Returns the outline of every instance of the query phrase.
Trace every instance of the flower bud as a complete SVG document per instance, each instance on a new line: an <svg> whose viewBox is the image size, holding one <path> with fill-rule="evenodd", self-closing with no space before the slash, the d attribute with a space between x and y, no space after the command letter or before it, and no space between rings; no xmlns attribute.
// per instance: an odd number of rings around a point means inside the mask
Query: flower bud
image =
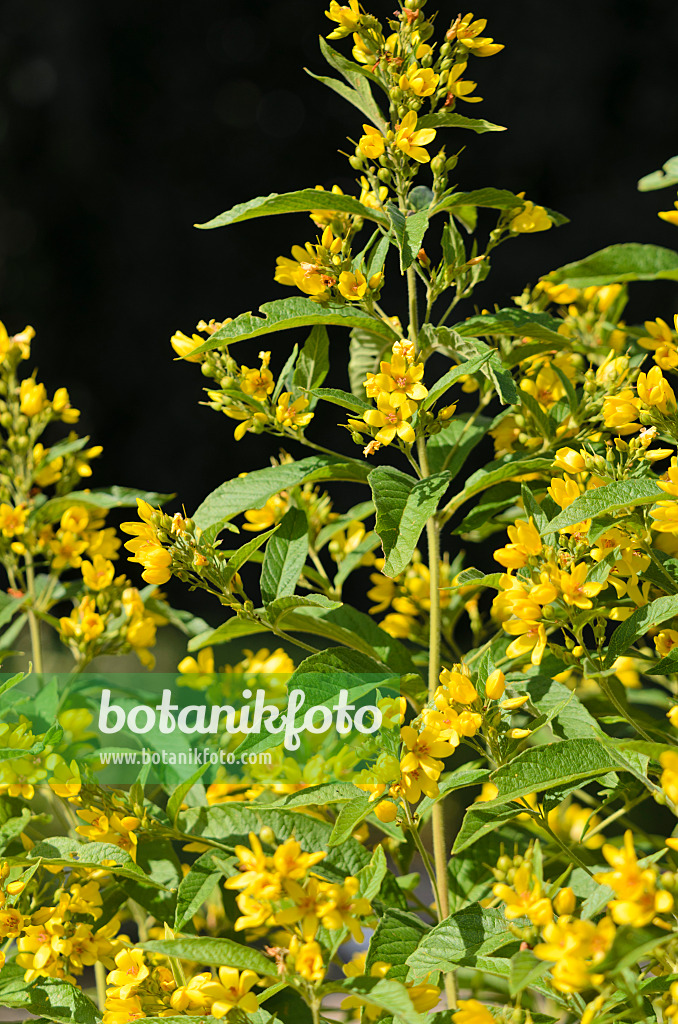
<svg viewBox="0 0 678 1024"><path fill-rule="evenodd" d="M485 692L488 699L494 700L498 700L503 696L505 689L505 677L503 672L497 668L487 679L485 687Z"/></svg>
<svg viewBox="0 0 678 1024"><path fill-rule="evenodd" d="M377 805L374 813L379 820L384 823L389 823L394 821L397 816L397 809L395 804L389 800L382 800Z"/></svg>
<svg viewBox="0 0 678 1024"><path fill-rule="evenodd" d="M525 695L509 698L503 701L500 706L504 710L508 710L513 711L523 706L529 699L529 695Z"/></svg>
<svg viewBox="0 0 678 1024"><path fill-rule="evenodd" d="M565 887L559 891L553 901L553 906L556 913L560 915L573 913L576 905L576 898L572 887Z"/></svg>

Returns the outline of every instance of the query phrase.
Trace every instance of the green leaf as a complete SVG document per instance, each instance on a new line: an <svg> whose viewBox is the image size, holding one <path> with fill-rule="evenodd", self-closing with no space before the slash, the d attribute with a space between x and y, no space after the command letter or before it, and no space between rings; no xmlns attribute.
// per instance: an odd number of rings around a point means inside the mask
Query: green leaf
<svg viewBox="0 0 678 1024"><path fill-rule="evenodd" d="M417 810L420 817L424 818L434 805L450 793L459 789L481 784L489 778L489 769L469 769L465 766L442 777L439 786L438 796L434 798L426 797L419 803Z"/></svg>
<svg viewBox="0 0 678 1024"><path fill-rule="evenodd" d="M421 408L428 409L446 392L459 377L476 373L491 357L491 352L482 354L470 359L451 369L430 389L428 395L421 404Z"/></svg>
<svg viewBox="0 0 678 1024"><path fill-rule="evenodd" d="M459 854L487 835L495 833L500 825L513 819L526 809L515 805L509 805L496 801L476 802L468 808L454 842L452 850L453 855Z"/></svg>
<svg viewBox="0 0 678 1024"><path fill-rule="evenodd" d="M260 547L266 543L280 528L278 524L271 529L257 534L233 553L222 573L222 577L225 584L229 583L240 569Z"/></svg>
<svg viewBox="0 0 678 1024"><path fill-rule="evenodd" d="M308 554L308 520L305 512L292 506L285 514L277 531L267 544L260 580L260 588L264 604L268 604L279 598L292 595L296 587Z"/></svg>
<svg viewBox="0 0 678 1024"><path fill-rule="evenodd" d="M194 352L205 352L247 339L297 327L323 325L335 325L347 327L365 327L392 344L398 337L383 321L351 305L323 305L301 296L293 296L262 304L258 309L263 316L256 316L249 312L243 313L231 322L226 324L212 335Z"/></svg>
<svg viewBox="0 0 678 1024"><path fill-rule="evenodd" d="M330 983L323 986L323 992L330 994L337 992L342 994L359 996L361 1001L370 1006L374 1006L394 1016L403 1024L424 1024L425 1018L415 1011L406 988L400 981L365 976L345 979L341 981Z"/></svg>
<svg viewBox="0 0 678 1024"><path fill-rule="evenodd" d="M463 337L477 337L485 335L493 335L523 337L524 336L546 342L552 342L559 347L563 347L564 337L556 332L562 321L546 313L527 312L517 308L504 308L491 313L477 315L455 325L453 330ZM518 356L521 351L518 346L515 351Z"/></svg>
<svg viewBox="0 0 678 1024"><path fill-rule="evenodd" d="M498 789L498 795L491 805L503 803L534 792L540 792L555 786L563 785L576 780L598 776L622 768L622 760L595 739L576 738L526 749L510 762L493 773L491 779Z"/></svg>
<svg viewBox="0 0 678 1024"><path fill-rule="evenodd" d="M539 674L527 676L521 675L515 680L511 674L507 678L507 685L513 692L529 694L531 704L549 719L556 708L560 708L552 721L552 727L556 733L566 739L583 738L591 738L596 735L600 735L600 728L596 720L582 703L573 691L549 676Z"/></svg>
<svg viewBox="0 0 678 1024"><path fill-rule="evenodd" d="M485 574L474 568L470 568L459 573L454 579L453 590L471 585L489 587L499 590L504 574L497 572L498 573Z"/></svg>
<svg viewBox="0 0 678 1024"><path fill-rule="evenodd" d="M266 606L266 621L275 627L287 613L299 609L315 607L330 610L342 607L341 602L332 600L321 594L311 594L307 595L291 595L280 597Z"/></svg>
<svg viewBox="0 0 678 1024"><path fill-rule="evenodd" d="M370 794L364 793L343 805L335 821L329 841L329 847L338 846L351 836L354 830L368 815L374 806L370 802Z"/></svg>
<svg viewBox="0 0 678 1024"><path fill-rule="evenodd" d="M308 633L345 646L372 658L378 658L383 665L398 673L404 673L416 671L409 653L402 643L383 631L374 621L372 617L348 605L342 605L338 608L329 608L325 606L294 608L286 614L279 614L275 621L288 632ZM208 645L223 643L234 638L270 631L266 622L246 622L234 617L215 630L195 638L189 644L189 650L193 651ZM281 601L292 601L290 597ZM263 610L264 618L268 611Z"/></svg>
<svg viewBox="0 0 678 1024"><path fill-rule="evenodd" d="M359 395L346 392L340 389L330 388L316 388L313 392L314 398L326 401L346 409L360 416L367 410L373 408L372 404L363 397Z"/></svg>
<svg viewBox="0 0 678 1024"><path fill-rule="evenodd" d="M302 349L298 359L293 378L294 385L304 391L308 391L321 386L329 370L329 339L327 331L323 324L313 328Z"/></svg>
<svg viewBox="0 0 678 1024"><path fill-rule="evenodd" d="M324 806L339 802L346 802L355 800L362 792L353 783L345 782L329 782L307 787L301 790L286 795L276 802L276 806L291 808L302 806Z"/></svg>
<svg viewBox="0 0 678 1024"><path fill-rule="evenodd" d="M550 533L571 526L584 520L638 505L652 504L664 497L655 480L641 479L613 482L586 492L574 501L550 522L543 532Z"/></svg>
<svg viewBox="0 0 678 1024"><path fill-rule="evenodd" d="M129 854L113 844L92 842L79 842L63 836L55 836L38 843L20 858L8 858L9 861L25 864L41 858L44 865L63 865L73 868L92 869L101 870L102 860L110 861L105 870L114 875L142 882L150 886L161 889L166 888L163 884L146 875L142 869L136 865Z"/></svg>
<svg viewBox="0 0 678 1024"><path fill-rule="evenodd" d="M210 764L206 764L200 766L186 781L178 785L173 791L167 802L166 811L167 816L172 824L175 824L177 817L186 797L190 791L202 776Z"/></svg>
<svg viewBox="0 0 678 1024"><path fill-rule="evenodd" d="M348 875L355 875L371 861L371 854L353 838L347 839L340 847L329 848L328 842L333 828L330 824L303 813L276 806L237 804L233 802L224 805L190 808L180 816L180 824L184 832L193 836L196 841L202 836L221 842L231 850L237 845L249 846L249 832L258 834L265 825L272 829L276 843L285 842L292 835L297 839L304 851L328 850L328 855L313 871L322 877L342 881Z"/></svg>
<svg viewBox="0 0 678 1024"><path fill-rule="evenodd" d="M626 925L618 928L611 947L603 960L595 967L603 972L619 973L630 967L634 967L642 959L671 940L671 933L656 926L648 926L641 928Z"/></svg>
<svg viewBox="0 0 678 1024"><path fill-rule="evenodd" d="M414 212L402 213L395 204L389 203L387 207L388 214L400 253L400 265L402 271L407 270L415 260L420 249L428 223L429 212L427 208Z"/></svg>
<svg viewBox="0 0 678 1024"><path fill-rule="evenodd" d="M470 426L467 418L456 417L438 433L430 437L427 443L427 453L431 472L435 474L447 470L452 480L467 463L470 454L486 436L492 420L479 416Z"/></svg>
<svg viewBox="0 0 678 1024"><path fill-rule="evenodd" d="M673 157L663 165L662 169L650 173L646 175L638 181L637 185L638 191L650 191L678 185L678 157Z"/></svg>
<svg viewBox="0 0 678 1024"><path fill-rule="evenodd" d="M210 850L201 855L190 868L178 887L174 925L175 931L182 931L191 919L208 900L225 873L225 865L223 861L220 867L214 851Z"/></svg>
<svg viewBox="0 0 678 1024"><path fill-rule="evenodd" d="M509 994L514 997L530 986L535 981L539 980L549 970L549 963L538 959L530 950L522 950L515 954L511 959L509 982Z"/></svg>
<svg viewBox="0 0 678 1024"><path fill-rule="evenodd" d="M74 505L80 505L86 508L104 509L136 507L138 498L154 506L160 506L172 499L174 495L146 491L114 485L104 490L91 490L76 491L50 499L37 509L30 517L32 523L54 522L62 516L64 511Z"/></svg>
<svg viewBox="0 0 678 1024"><path fill-rule="evenodd" d="M545 276L545 280L554 283L564 283L576 288L597 287L616 282L645 281L661 279L678 280L678 252L658 246L635 243L623 243L609 246L596 252L582 260L565 265Z"/></svg>
<svg viewBox="0 0 678 1024"><path fill-rule="evenodd" d="M352 196L340 195L331 191L309 189L283 194L273 193L267 196L259 197L237 205L206 222L194 225L196 228L207 229L218 228L256 218L282 214L320 210L340 211L359 216L382 223L387 223L383 212L365 206Z"/></svg>
<svg viewBox="0 0 678 1024"><path fill-rule="evenodd" d="M407 960L415 951L427 930L427 926L414 914L395 908L389 908L381 918L371 939L368 951L365 969L368 973L372 966L379 961L389 963L391 967L388 973L389 978L405 981L408 975Z"/></svg>
<svg viewBox="0 0 678 1024"><path fill-rule="evenodd" d="M409 978L416 981L431 971L449 972L457 966L480 967L482 958L517 942L508 931L503 913L496 909L484 909L478 904L473 904L455 913L427 932L417 949L410 955L407 962L410 969Z"/></svg>
<svg viewBox="0 0 678 1024"><path fill-rule="evenodd" d="M417 129L424 128L452 128L456 127L469 129L477 133L493 132L507 130L504 126L497 125L482 119L473 119L457 113L443 111L422 116L417 119Z"/></svg>
<svg viewBox="0 0 678 1024"><path fill-rule="evenodd" d="M315 455L297 461L254 471L244 476L227 481L215 489L202 503L193 516L197 526L204 530L251 508L262 508L268 499L279 492L312 480L326 479L343 480L366 480L369 469L355 460L345 461L331 456Z"/></svg>
<svg viewBox="0 0 678 1024"><path fill-rule="evenodd" d="M351 331L350 346L350 357L348 369L349 380L352 394L360 398L365 398L364 382L368 373L376 373L380 360L389 346L384 339L373 334L368 330L355 328ZM382 268L370 266L370 271L375 272Z"/></svg>
<svg viewBox="0 0 678 1024"><path fill-rule="evenodd" d="M94 1004L79 987L64 981L52 978L41 978L28 985L22 980L20 989L16 984L4 989L0 997L0 1004L4 1007L19 1008L45 1020L58 1022L58 1024L72 1024L76 1021L80 1024L97 1024L101 1019L101 1015Z"/></svg>
<svg viewBox="0 0 678 1024"><path fill-rule="evenodd" d="M275 963L263 954L250 946L245 946L226 938L193 937L147 941L138 945L140 949L206 965L235 967L239 970L251 970L262 976L276 976L278 972Z"/></svg>
<svg viewBox="0 0 678 1024"><path fill-rule="evenodd" d="M443 473L416 481L408 475L388 466L378 466L370 473L369 480L376 509L376 531L381 540L385 558L384 574L393 577L398 575L409 563L427 519L435 513L440 499L449 486L449 474Z"/></svg>
<svg viewBox="0 0 678 1024"><path fill-rule="evenodd" d="M372 96L369 80L380 86L379 79L367 69L349 60L330 46L324 37L320 36L319 41L320 49L327 63L341 74L353 91L358 94L356 98L347 97L351 103L368 116L379 129L386 130L386 125L382 112Z"/></svg>
<svg viewBox="0 0 678 1024"><path fill-rule="evenodd" d="M650 627L656 626L678 614L678 596L672 595L659 598L642 607L636 609L631 616L620 624L611 636L605 661L605 667L609 668L616 658L624 654L638 638L644 636Z"/></svg>
<svg viewBox="0 0 678 1024"><path fill-rule="evenodd" d="M517 457L510 455L497 460L492 465L497 468L479 469L468 478L463 489L453 500L453 509L458 508L473 496L494 485L518 476L546 471L552 469L552 460L541 457Z"/></svg>
<svg viewBox="0 0 678 1024"><path fill-rule="evenodd" d="M510 209L524 205L524 201L509 191L489 187L468 192L454 193L443 198L441 202L436 208L434 212L438 213L444 210L452 210L457 207L476 206L499 209Z"/></svg>

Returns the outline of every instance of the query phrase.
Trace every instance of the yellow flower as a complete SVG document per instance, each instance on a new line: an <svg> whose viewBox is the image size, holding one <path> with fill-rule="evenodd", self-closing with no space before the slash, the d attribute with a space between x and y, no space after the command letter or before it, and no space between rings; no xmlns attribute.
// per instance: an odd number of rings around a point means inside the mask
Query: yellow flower
<svg viewBox="0 0 678 1024"><path fill-rule="evenodd" d="M329 11L325 12L326 16L337 23L338 27L329 34L328 38L335 39L340 39L354 32L359 27L361 19L359 9L358 0L349 0L349 6L339 4L337 0L331 0Z"/></svg>
<svg viewBox="0 0 678 1024"><path fill-rule="evenodd" d="M431 68L422 68L413 63L408 68L406 73L400 77L399 84L401 90L413 92L416 96L423 97L431 96L436 91L440 76L434 72Z"/></svg>
<svg viewBox="0 0 678 1024"><path fill-rule="evenodd" d="M416 410L416 404L406 398L396 409L391 405L390 394L382 393L376 399L377 409L367 410L363 415L364 420L370 427L379 428L375 440L383 445L388 445L398 436L405 444L412 445L415 440L415 434L411 425L408 421Z"/></svg>
<svg viewBox="0 0 678 1024"><path fill-rule="evenodd" d="M254 532L268 529L281 519L289 507L289 499L281 494L275 494L261 508L245 510L244 516L247 521L243 526L244 530Z"/></svg>
<svg viewBox="0 0 678 1024"><path fill-rule="evenodd" d="M80 416L80 412L71 406L68 392L65 387L60 387L55 393L52 402L53 411L58 414L62 422L69 424L77 422Z"/></svg>
<svg viewBox="0 0 678 1024"><path fill-rule="evenodd" d="M446 105L449 106L456 99L471 103L482 102L482 97L469 95L477 88L477 83L470 80L464 81L461 77L466 69L468 63L464 62L453 66L448 73L446 82L447 96Z"/></svg>
<svg viewBox="0 0 678 1024"><path fill-rule="evenodd" d="M452 1021L456 1024L494 1024L495 1017L484 1007L482 1003L475 999L460 999L457 1004L459 1009L452 1014Z"/></svg>
<svg viewBox="0 0 678 1024"><path fill-rule="evenodd" d="M429 144L434 140L437 132L433 129L424 129L416 130L417 116L414 111L409 111L400 123L395 136L395 146L407 156L419 162L424 163L430 160L430 154L422 147Z"/></svg>
<svg viewBox="0 0 678 1024"><path fill-rule="evenodd" d="M284 392L279 396L276 411L276 420L284 427L294 430L298 430L308 425L312 419L314 415L312 411L305 412L309 405L308 399L300 397L290 404L291 392Z"/></svg>
<svg viewBox="0 0 678 1024"><path fill-rule="evenodd" d="M668 656L673 649L678 643L678 631L666 628L659 632L654 638L654 642L657 653L662 658Z"/></svg>
<svg viewBox="0 0 678 1024"><path fill-rule="evenodd" d="M553 465L562 472L576 474L583 472L586 468L586 463L581 453L570 448L564 447L556 451L556 456Z"/></svg>
<svg viewBox="0 0 678 1024"><path fill-rule="evenodd" d="M678 753L671 751L665 751L660 757L660 763L663 769L660 781L661 786L666 795L674 804L678 802Z"/></svg>
<svg viewBox="0 0 678 1024"><path fill-rule="evenodd" d="M667 222L672 224L678 227L678 201L674 203L675 210L664 211L658 212L659 217Z"/></svg>
<svg viewBox="0 0 678 1024"><path fill-rule="evenodd" d="M462 18L457 20L447 34L447 39L451 41L455 38L476 56L492 56L504 48L504 44L496 44L491 37L481 37L480 33L486 28L487 20L483 19L473 20L473 13L468 13Z"/></svg>
<svg viewBox="0 0 678 1024"><path fill-rule="evenodd" d="M437 689L434 701L437 707L442 707L442 702L449 700L462 705L472 705L479 697L469 677L458 671L443 669L440 674L439 679L441 686Z"/></svg>
<svg viewBox="0 0 678 1024"><path fill-rule="evenodd" d="M590 598L597 596L604 587L605 583L586 582L589 567L583 562L574 566L568 571L562 570L559 575L557 583L566 604L582 609L589 609L593 606Z"/></svg>
<svg viewBox="0 0 678 1024"><path fill-rule="evenodd" d="M356 270L356 272L345 271L340 274L338 284L338 289L341 295L348 301L360 301L364 296L367 290L367 281L362 271Z"/></svg>
<svg viewBox="0 0 678 1024"><path fill-rule="evenodd" d="M427 727L419 733L411 726L404 726L401 730L401 737L406 749L400 763L403 791L408 802L415 803L423 792L428 796L435 797L438 792L437 781L445 764L439 758L451 756L455 749L448 741L440 739L437 731Z"/></svg>
<svg viewBox="0 0 678 1024"><path fill-rule="evenodd" d="M635 419L640 410L640 400L629 387L622 390L615 395L605 397L603 405L604 426L620 435L630 434L640 429L640 423Z"/></svg>
<svg viewBox="0 0 678 1024"><path fill-rule="evenodd" d="M491 700L500 700L505 691L505 678L504 673L499 669L495 669L488 677L485 684L485 693L487 698Z"/></svg>
<svg viewBox="0 0 678 1024"><path fill-rule="evenodd" d="M15 507L3 502L0 506L0 531L3 537L10 538L24 534L25 524L28 514L28 509L23 505L19 505Z"/></svg>
<svg viewBox="0 0 678 1024"><path fill-rule="evenodd" d="M193 334L190 338L181 331L176 331L171 337L170 342L177 355L187 361L194 362L201 362L201 356L192 354L204 343L204 339L197 334Z"/></svg>
<svg viewBox="0 0 678 1024"><path fill-rule="evenodd" d="M596 924L589 920L580 920L564 916L547 924L543 931L544 942L538 944L533 950L538 959L556 962L552 972L553 985L559 992L570 993L602 985L604 974L595 973L595 965L603 960L613 941L616 928L610 917L604 917Z"/></svg>
<svg viewBox="0 0 678 1024"><path fill-rule="evenodd" d="M609 901L608 906L616 924L642 927L652 922L657 914L672 912L674 901L672 895L667 890L657 890L656 885L658 874L657 868L653 866L642 869L638 864L634 847L632 830L625 831L623 847L621 849L606 843L602 849L603 855L613 870L596 874L595 879L599 884L610 886L619 898Z"/></svg>
<svg viewBox="0 0 678 1024"><path fill-rule="evenodd" d="M275 382L272 374L267 365L263 361L260 369L251 369L243 365L240 368L241 378L240 385L242 392L258 401L265 401L266 397L275 389Z"/></svg>
<svg viewBox="0 0 678 1024"><path fill-rule="evenodd" d="M543 927L551 921L553 917L551 901L543 895L541 883L533 876L531 866L524 862L516 871L511 886L504 883L496 883L492 890L493 894L505 903L504 914L507 920L511 921L526 915L532 923Z"/></svg>
<svg viewBox="0 0 678 1024"><path fill-rule="evenodd" d="M85 585L89 590L99 591L109 587L113 581L115 573L115 568L112 562L106 559L101 555L94 555L93 562L83 561L80 567Z"/></svg>
<svg viewBox="0 0 678 1024"><path fill-rule="evenodd" d="M325 274L318 264L318 254L310 242L305 249L300 246L293 246L291 251L294 258L278 257L275 275L275 280L279 283L294 286L306 294L319 298L329 296L328 288L334 283L334 278Z"/></svg>
<svg viewBox="0 0 678 1024"><path fill-rule="evenodd" d="M506 652L509 657L520 657L531 652L531 661L533 665L539 665L545 652L547 640L545 629L542 623L534 620L525 620L514 618L502 624L502 628L511 635L516 636L515 640L508 646Z"/></svg>
<svg viewBox="0 0 678 1024"><path fill-rule="evenodd" d="M510 230L517 233L534 233L550 229L552 222L544 207L536 205L530 201L525 201L521 210L510 220L509 225Z"/></svg>
<svg viewBox="0 0 678 1024"><path fill-rule="evenodd" d="M507 544L504 548L495 551L493 557L498 563L507 568L519 568L525 566L530 557L540 555L542 548L541 537L533 522L532 517L527 521L519 520L513 525L506 528L511 543Z"/></svg>
<svg viewBox="0 0 678 1024"><path fill-rule="evenodd" d="M215 670L215 665L213 649L211 647L207 647L198 652L197 658L187 656L178 664L178 671L183 675L187 675L193 677L188 679L185 684L193 688L202 689L205 684L209 683L210 679L204 676L211 677Z"/></svg>
<svg viewBox="0 0 678 1024"><path fill-rule="evenodd" d="M44 383L37 384L33 378L27 378L21 381L20 390L20 411L25 415L29 417L33 417L39 414L47 405L47 398Z"/></svg>
<svg viewBox="0 0 678 1024"><path fill-rule="evenodd" d="M142 579L151 584L160 585L168 581L171 576L170 568L172 561L171 553L165 550L156 538L155 530L151 522L152 518L155 513L153 508L146 502L141 499L137 499L138 512L142 522L130 522L121 524L121 531L133 535L133 539L126 542L125 547L134 554L129 560L143 565Z"/></svg>
<svg viewBox="0 0 678 1024"><path fill-rule="evenodd" d="M84 820L86 824L75 828L77 832L94 842L111 843L128 852L134 861L136 861L137 838L135 830L141 823L139 818L129 815L120 816L117 812L107 815L97 809L85 808L77 810L78 816Z"/></svg>
<svg viewBox="0 0 678 1024"><path fill-rule="evenodd" d="M377 129L364 123L363 128L365 133L359 140L358 144L360 149L364 156L371 160L376 160L385 153L385 141L381 132Z"/></svg>
<svg viewBox="0 0 678 1024"><path fill-rule="evenodd" d="M59 623L63 636L86 644L100 636L104 630L104 618L97 612L94 598L90 595L86 595L72 611L69 617L60 618Z"/></svg>
<svg viewBox="0 0 678 1024"><path fill-rule="evenodd" d="M380 362L380 374L368 374L364 384L368 397L377 397L382 394L387 394L389 398L389 404L394 408L398 408L408 399L412 401L420 401L428 396L428 390L421 382L424 371L424 364L409 361L401 354L394 351L390 362L384 361Z"/></svg>
<svg viewBox="0 0 678 1024"><path fill-rule="evenodd" d="M645 405L652 408L657 408L660 413L668 414L675 412L676 406L675 394L668 382L664 377L659 366L655 366L647 373L640 373L637 382L637 388L638 396Z"/></svg>
<svg viewBox="0 0 678 1024"><path fill-rule="evenodd" d="M678 348L675 343L673 333L667 323L660 317L653 321L645 321L644 326L649 335L638 339L639 344L643 347L652 351L656 363L664 370L674 370L678 365Z"/></svg>
<svg viewBox="0 0 678 1024"><path fill-rule="evenodd" d="M302 942L294 935L290 943L290 955L294 972L312 984L317 984L323 980L325 973L325 968L321 948L316 941Z"/></svg>

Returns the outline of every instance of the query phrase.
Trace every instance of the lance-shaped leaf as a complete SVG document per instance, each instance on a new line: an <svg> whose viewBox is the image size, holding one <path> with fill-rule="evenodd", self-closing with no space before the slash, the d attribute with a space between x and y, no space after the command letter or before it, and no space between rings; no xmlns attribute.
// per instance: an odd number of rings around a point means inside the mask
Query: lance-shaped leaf
<svg viewBox="0 0 678 1024"><path fill-rule="evenodd" d="M673 595L659 598L639 608L616 628L610 639L604 667L610 667L616 658L624 654L638 638L644 636L648 629L674 617L678 612L678 596Z"/></svg>
<svg viewBox="0 0 678 1024"><path fill-rule="evenodd" d="M446 469L450 474L453 479L465 465L471 452L487 435L492 421L486 417L479 416L470 426L466 418L456 417L438 433L430 437L427 443L427 453L431 472L436 473Z"/></svg>
<svg viewBox="0 0 678 1024"><path fill-rule="evenodd" d="M418 117L417 128L450 128L457 127L471 130L477 133L493 132L507 130L504 126L497 125L482 119L473 119L457 113L444 111Z"/></svg>
<svg viewBox="0 0 678 1024"><path fill-rule="evenodd" d="M562 321L545 313L533 313L510 307L495 312L474 316L454 326L454 331L463 337L477 337L490 334L509 336L527 337L542 341L553 342L556 347L562 347L564 342L563 336L557 333Z"/></svg>
<svg viewBox="0 0 678 1024"><path fill-rule="evenodd" d="M666 496L654 480L642 479L632 479L624 481L616 481L586 492L574 501L544 527L543 533L550 533L607 513L639 505L652 504Z"/></svg>
<svg viewBox="0 0 678 1024"><path fill-rule="evenodd" d="M192 918L208 900L226 872L226 864L223 857L220 864L214 850L209 850L197 859L181 882L178 888L174 926L175 930L182 931Z"/></svg>
<svg viewBox="0 0 678 1024"><path fill-rule="evenodd" d="M20 1009L44 1021L53 1021L59 1024L98 1024L101 1017L95 1005L85 994L80 987L59 979L48 977L42 977L27 985L22 976L21 981L12 979L8 987L4 987L0 996L0 1003L3 1007ZM3 976L7 970L7 966L3 971Z"/></svg>
<svg viewBox="0 0 678 1024"><path fill-rule="evenodd" d="M369 972L372 966L379 961L391 964L389 977L404 981L407 977L408 971L406 964L408 957L412 955L426 933L427 927L418 917L411 913L395 908L389 908L380 920L370 942L365 969Z"/></svg>
<svg viewBox="0 0 678 1024"><path fill-rule="evenodd" d="M524 205L524 200L520 199L510 191L488 187L466 192L453 193L444 197L435 209L436 213L461 207L476 206L499 209L510 209Z"/></svg>
<svg viewBox="0 0 678 1024"><path fill-rule="evenodd" d="M354 197L342 195L329 191L308 188L299 191L283 194L274 193L253 199L237 205L206 222L194 225L196 228L207 229L222 227L256 218L282 214L320 210L338 211L356 215L385 224L388 220L382 212L365 206Z"/></svg>
<svg viewBox="0 0 678 1024"><path fill-rule="evenodd" d="M163 955L213 966L228 966L235 967L239 970L251 970L260 975L269 976L277 976L277 969L275 963L257 950L225 938L197 937L156 940L141 943L140 948Z"/></svg>
<svg viewBox="0 0 678 1024"><path fill-rule="evenodd" d="M323 992L359 996L360 1002L384 1011L403 1024L424 1024L426 1018L419 1014L414 1008L407 990L401 982L389 979L363 976L330 983L323 986Z"/></svg>
<svg viewBox="0 0 678 1024"><path fill-rule="evenodd" d="M330 402L358 415L360 415L369 409L373 408L372 404L359 394L354 394L335 388L315 388L312 393L314 398Z"/></svg>
<svg viewBox="0 0 678 1024"><path fill-rule="evenodd" d="M554 283L563 283L576 288L597 287L616 282L649 281L661 279L678 280L678 252L660 246L635 243L623 243L609 246L596 252L582 260L568 264L546 275L545 280Z"/></svg>
<svg viewBox="0 0 678 1024"><path fill-rule="evenodd" d="M475 967L483 957L507 946L517 947L518 943L507 929L503 913L497 909L484 909L475 903L455 913L426 933L418 947L409 957L407 961L410 971L409 978L416 981L431 971L449 971L458 965Z"/></svg>
<svg viewBox="0 0 678 1024"><path fill-rule="evenodd" d="M290 463L255 471L244 476L227 481L214 490L200 505L193 517L198 527L205 529L251 508L261 508L269 498L281 491L312 480L366 480L369 470L356 460L344 461L332 456L316 455Z"/></svg>
<svg viewBox="0 0 678 1024"><path fill-rule="evenodd" d="M650 173L646 175L638 181L637 185L638 191L648 191L670 187L678 185L678 156L674 156L664 164L662 169Z"/></svg>
<svg viewBox="0 0 678 1024"><path fill-rule="evenodd" d="M490 359L492 352L488 351L466 361L448 371L433 387L429 389L429 393L422 403L422 409L429 409L460 377L477 372Z"/></svg>
<svg viewBox="0 0 678 1024"><path fill-rule="evenodd" d="M552 469L552 460L541 457L526 458L507 456L493 463L494 468L478 470L469 477L463 489L450 503L450 514L478 493L506 480L527 474L546 471Z"/></svg>
<svg viewBox="0 0 678 1024"><path fill-rule="evenodd" d="M175 495L146 491L115 485L105 489L89 491L76 491L50 499L34 511L29 519L33 523L42 523L53 522L60 518L67 509L74 505L81 505L87 508L104 509L136 507L138 499L155 506L159 506L172 499Z"/></svg>
<svg viewBox="0 0 678 1024"><path fill-rule="evenodd" d="M597 739L575 738L527 749L492 774L491 779L498 791L497 798L486 805L491 806L513 800L530 793L541 792L555 786L563 786L576 780L600 776L609 771L620 770L626 767L624 759Z"/></svg>
<svg viewBox="0 0 678 1024"><path fill-rule="evenodd" d="M308 554L308 522L306 513L292 506L284 516L277 532L268 542L264 558L260 580L260 588L264 604L268 604L279 598L288 596L293 594Z"/></svg>
<svg viewBox="0 0 678 1024"><path fill-rule="evenodd" d="M381 540L385 558L384 572L387 576L396 577L409 563L427 519L435 513L440 499L449 485L449 473L441 473L425 479L416 481L410 476L388 466L378 466L369 475L376 511L376 531Z"/></svg>
<svg viewBox="0 0 678 1024"><path fill-rule="evenodd" d="M385 131L387 126L382 113L372 94L369 82L380 84L376 76L364 68L349 60L331 47L324 38L320 36L319 41L321 51L327 62L342 75L348 86L334 79L316 75L306 69L308 74L315 79L325 84L367 116L375 126Z"/></svg>
<svg viewBox="0 0 678 1024"><path fill-rule="evenodd" d="M365 327L375 334L383 337L392 344L398 337L383 321L353 306L321 304L300 296L294 296L268 302L259 307L260 317L248 311L226 324L207 339L195 352L204 352L243 340L297 327L321 325L335 325L347 327Z"/></svg>
<svg viewBox="0 0 678 1024"><path fill-rule="evenodd" d="M62 865L70 867L100 869L102 862L106 861L106 870L114 875L140 882L164 890L164 885L145 873L133 860L127 852L110 843L79 842L60 835L38 842L32 849L21 858L8 858L9 862L15 861L25 865L27 860L31 861L41 859L44 865Z"/></svg>
<svg viewBox="0 0 678 1024"><path fill-rule="evenodd" d="M413 212L402 213L395 204L389 203L387 209L400 254L401 270L407 270L413 263L421 248L424 235L428 226L429 210L426 208Z"/></svg>
<svg viewBox="0 0 678 1024"><path fill-rule="evenodd" d="M293 384L305 391L321 386L329 370L329 339L327 331L323 324L313 328L299 355L293 377Z"/></svg>

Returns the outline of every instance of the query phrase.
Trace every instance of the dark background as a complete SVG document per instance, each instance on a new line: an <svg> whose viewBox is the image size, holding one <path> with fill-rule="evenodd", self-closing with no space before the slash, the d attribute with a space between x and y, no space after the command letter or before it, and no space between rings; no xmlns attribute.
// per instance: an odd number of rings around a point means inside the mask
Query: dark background
<svg viewBox="0 0 678 1024"><path fill-rule="evenodd" d="M83 412L81 427L106 448L93 482L125 484L175 492L189 511L223 479L266 462L261 439L231 440L234 424L198 404L205 381L196 367L173 361L168 337L179 328L189 333L200 318L233 316L290 292L272 282L276 256L316 235L307 215L257 221L220 231L198 232L191 225L252 196L335 182L352 191L352 171L336 151L360 133L361 115L304 74L303 66L325 73L316 38L332 29L323 12L327 4L310 0L200 0L187 4L118 0L114 3L68 0L5 0L0 9L0 315L11 331L35 325L34 360L49 391L64 383ZM542 273L613 242L642 241L677 247L678 230L658 220L655 211L671 207L673 192L637 194L635 181L678 152L678 5L671 0L575 0L566 4L540 0L487 0L475 14L489 17L488 33L507 46L498 56L472 61L468 71L486 102L457 109L508 126L504 134L445 133L449 152L468 144L454 177L462 189L489 185L527 191L531 198L566 213L573 223L544 234L521 238L497 252L493 273L478 297L481 304L503 303ZM637 318L661 316L670 321L678 307L677 288L663 283L642 288L632 310ZM293 341L285 334L266 340L279 370ZM334 334L335 365L345 363L345 339ZM392 12L393 0L376 0L369 8L382 17ZM450 23L458 7L441 0L441 22ZM237 353L255 359L260 339ZM334 44L348 55L351 41Z"/></svg>

